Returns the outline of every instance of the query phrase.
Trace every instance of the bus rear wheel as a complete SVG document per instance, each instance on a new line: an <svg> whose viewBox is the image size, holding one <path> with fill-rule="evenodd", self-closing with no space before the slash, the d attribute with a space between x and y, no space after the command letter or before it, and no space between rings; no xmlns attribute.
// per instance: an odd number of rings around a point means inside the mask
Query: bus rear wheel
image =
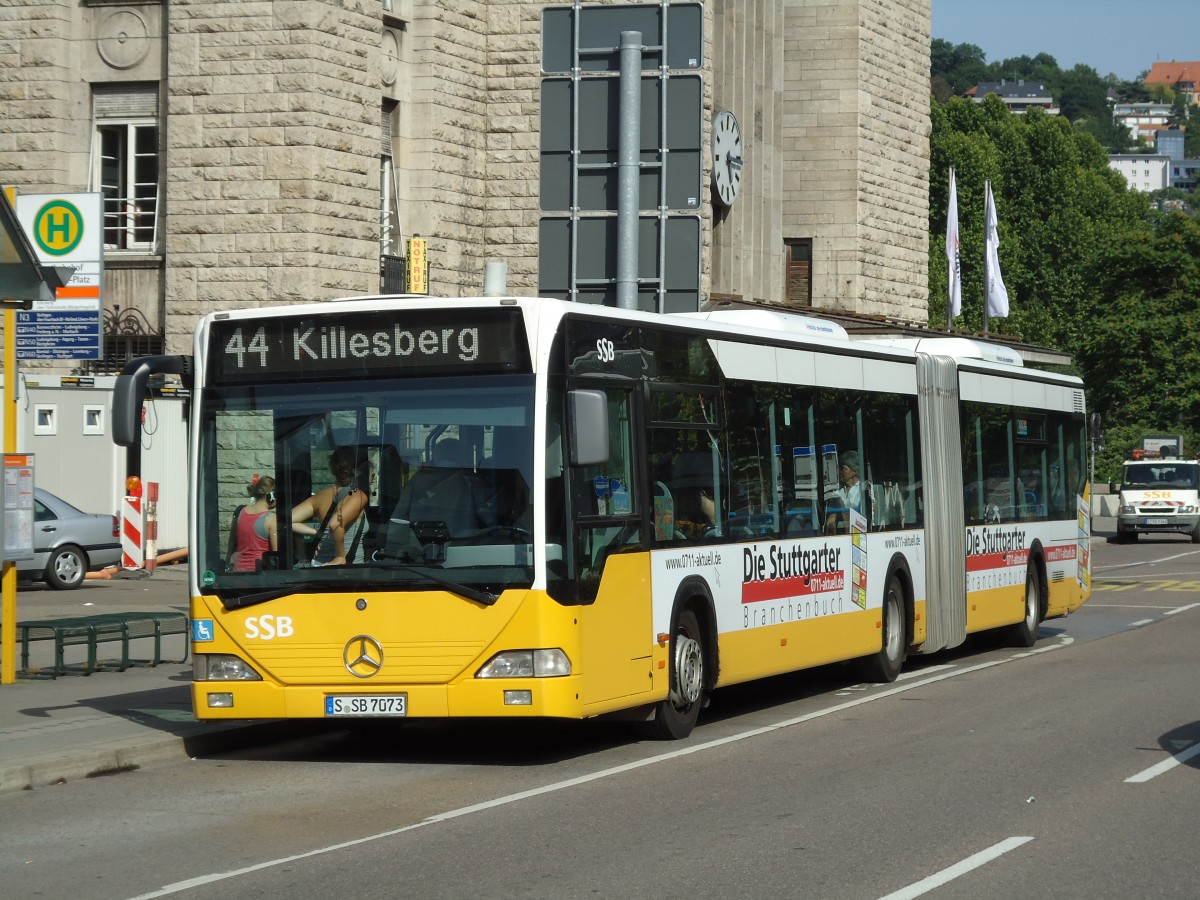
<svg viewBox="0 0 1200 900"><path fill-rule="evenodd" d="M884 594L882 610L882 646L879 652L863 660L861 670L865 680L881 683L892 683L900 673L907 655L907 646L904 609L904 592L898 576L894 573L889 576Z"/></svg>
<svg viewBox="0 0 1200 900"><path fill-rule="evenodd" d="M1036 643L1041 616L1041 584L1036 565L1030 560L1027 570L1023 618L1020 622L1007 628L1008 642L1013 646L1025 648L1032 647Z"/></svg>
<svg viewBox="0 0 1200 900"><path fill-rule="evenodd" d="M672 635L670 650L670 690L668 698L656 704L654 719L650 724L652 737L663 740L678 740L688 737L696 725L703 702L705 673L703 640L697 616L693 610L685 609L680 614Z"/></svg>

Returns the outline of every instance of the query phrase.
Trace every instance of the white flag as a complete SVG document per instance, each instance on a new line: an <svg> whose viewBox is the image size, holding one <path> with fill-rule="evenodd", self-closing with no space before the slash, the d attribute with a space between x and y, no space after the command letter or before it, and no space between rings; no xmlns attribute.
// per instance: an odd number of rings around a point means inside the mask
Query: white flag
<svg viewBox="0 0 1200 900"><path fill-rule="evenodd" d="M986 299L988 315L996 317L1007 317L1009 313L1009 297L1001 275L998 257L999 240L997 227L998 223L992 192L989 180L986 187L985 216L986 254L988 281L986 288Z"/></svg>
<svg viewBox="0 0 1200 900"><path fill-rule="evenodd" d="M948 262L948 288L949 316L951 320L961 313L961 284L960 241L956 190L955 169L951 167L949 177L949 192L946 240L946 254Z"/></svg>

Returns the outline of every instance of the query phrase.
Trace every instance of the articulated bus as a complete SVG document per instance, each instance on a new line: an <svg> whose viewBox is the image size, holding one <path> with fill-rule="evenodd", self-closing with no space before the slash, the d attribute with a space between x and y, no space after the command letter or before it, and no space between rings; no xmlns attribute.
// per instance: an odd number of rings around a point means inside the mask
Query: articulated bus
<svg viewBox="0 0 1200 900"><path fill-rule="evenodd" d="M659 738L685 738L716 688L840 661L855 661L870 680L893 681L908 657L954 647L973 633L996 630L1017 646L1032 646L1042 620L1071 613L1090 596L1088 449L1084 395L1079 379L1029 368L1012 349L966 339L850 340L837 324L762 309L660 315L538 298L439 299L391 296L214 313L199 322L192 355L134 360L117 384L113 437L132 445L151 374L180 374L192 393L190 448L190 610L195 712L200 719L387 717L620 717L641 720ZM256 480L271 477L275 544L235 567L231 534ZM358 501L334 523L316 521L314 498L339 486ZM337 527L341 554L324 565L317 544Z"/></svg>

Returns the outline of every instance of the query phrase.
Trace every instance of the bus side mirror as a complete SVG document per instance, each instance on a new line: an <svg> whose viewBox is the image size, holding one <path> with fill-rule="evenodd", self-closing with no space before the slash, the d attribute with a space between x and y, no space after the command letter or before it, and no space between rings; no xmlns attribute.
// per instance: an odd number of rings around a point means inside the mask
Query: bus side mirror
<svg viewBox="0 0 1200 900"><path fill-rule="evenodd" d="M138 443L141 423L141 412L150 376L156 374L173 374L181 376L185 389L191 390L193 360L191 356L173 355L144 357L132 360L126 364L115 385L113 396L112 430L113 442L118 445L128 447Z"/></svg>
<svg viewBox="0 0 1200 900"><path fill-rule="evenodd" d="M141 408L151 370L149 365L141 363L131 374L120 374L114 387L112 435L115 444L127 447L135 445L139 439Z"/></svg>
<svg viewBox="0 0 1200 900"><path fill-rule="evenodd" d="M568 394L568 411L571 427L570 462L576 466L591 466L607 464L609 456L608 406L606 394L601 390L572 390Z"/></svg>

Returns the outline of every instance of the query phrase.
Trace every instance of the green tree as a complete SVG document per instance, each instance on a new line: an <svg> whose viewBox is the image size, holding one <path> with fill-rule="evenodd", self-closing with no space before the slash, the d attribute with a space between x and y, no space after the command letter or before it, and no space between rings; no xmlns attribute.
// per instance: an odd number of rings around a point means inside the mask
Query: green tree
<svg viewBox="0 0 1200 900"><path fill-rule="evenodd" d="M1104 81L1090 66L1079 64L1069 71L1062 74L1058 83L1059 87L1055 95L1062 115L1072 122L1083 119L1095 120L1106 117L1112 121L1107 102L1107 86Z"/></svg>
<svg viewBox="0 0 1200 900"><path fill-rule="evenodd" d="M929 324L940 329L946 321L947 264L944 252L948 172L952 165L957 173L964 311L954 326L971 333L981 330L983 300L983 183L991 181L998 211L1001 267L1010 296L1010 316L990 322L991 332L1070 352L1089 390L1091 407L1106 423L1107 449L1097 474L1105 480L1119 478L1120 460L1147 433L1181 433L1191 453L1200 450L1200 220L1177 211L1159 212L1149 196L1130 190L1121 176L1109 168L1107 153L1128 150L1128 132L1114 127L1104 93L1111 88L1121 100L1175 102L1174 92L1143 83L1100 77L1086 65L1061 73L1050 56L1020 57L984 66L982 53L965 54L943 41L941 60L969 59L971 68L948 69L943 77L950 84L969 70L976 81L1013 77L1043 80L1072 119L1035 113L1013 116L996 96L977 104L961 97L940 98L931 108ZM1175 109L1185 136L1187 158L1200 158L1200 108ZM1180 191L1163 192L1178 199Z"/></svg>
<svg viewBox="0 0 1200 900"><path fill-rule="evenodd" d="M987 67L985 54L977 45L969 44L954 45L947 41L939 38L934 38L931 42L931 78L940 76L950 87L950 95L960 96L980 81L986 79Z"/></svg>
<svg viewBox="0 0 1200 900"><path fill-rule="evenodd" d="M1200 159L1200 107L1194 104L1189 106L1187 119L1183 126L1185 134L1185 157L1189 159Z"/></svg>
<svg viewBox="0 0 1200 900"><path fill-rule="evenodd" d="M1159 83L1145 85L1147 95L1150 102L1164 103L1173 104L1176 98L1174 90L1165 84Z"/></svg>
<svg viewBox="0 0 1200 900"><path fill-rule="evenodd" d="M1189 116L1188 106L1182 94L1177 93L1172 103L1172 109L1169 124L1171 128L1180 128L1184 126L1188 120Z"/></svg>
<svg viewBox="0 0 1200 900"><path fill-rule="evenodd" d="M1109 153L1120 154L1132 152L1135 146L1134 140L1131 133L1127 127L1114 121L1111 115L1106 114L1100 117L1088 117L1077 121L1073 124L1078 130L1091 136Z"/></svg>
<svg viewBox="0 0 1200 900"><path fill-rule="evenodd" d="M991 181L997 206L1001 270L1012 301L1009 318L991 321L990 331L1071 350L1085 329L1092 293L1080 265L1097 242L1110 240L1131 222L1140 222L1150 209L1144 197L1129 192L1123 179L1108 167L1107 155L1091 136L1073 130L1065 119L1034 112L1014 117L997 97L989 97L980 105L959 98L932 110L931 157L931 248L930 267L930 321L938 326L945 322L947 276L944 243L948 169L954 165L958 182L964 307L960 326L976 332L983 326L983 202L985 181Z"/></svg>
<svg viewBox="0 0 1200 900"><path fill-rule="evenodd" d="M1102 410L1107 421L1145 426L1148 431L1182 428L1194 431L1200 426L1200 222L1178 212L1154 215L1140 227L1123 235L1122 240L1098 248L1087 268L1087 276L1097 293L1093 324L1080 343L1078 361L1091 390L1093 407Z"/></svg>

